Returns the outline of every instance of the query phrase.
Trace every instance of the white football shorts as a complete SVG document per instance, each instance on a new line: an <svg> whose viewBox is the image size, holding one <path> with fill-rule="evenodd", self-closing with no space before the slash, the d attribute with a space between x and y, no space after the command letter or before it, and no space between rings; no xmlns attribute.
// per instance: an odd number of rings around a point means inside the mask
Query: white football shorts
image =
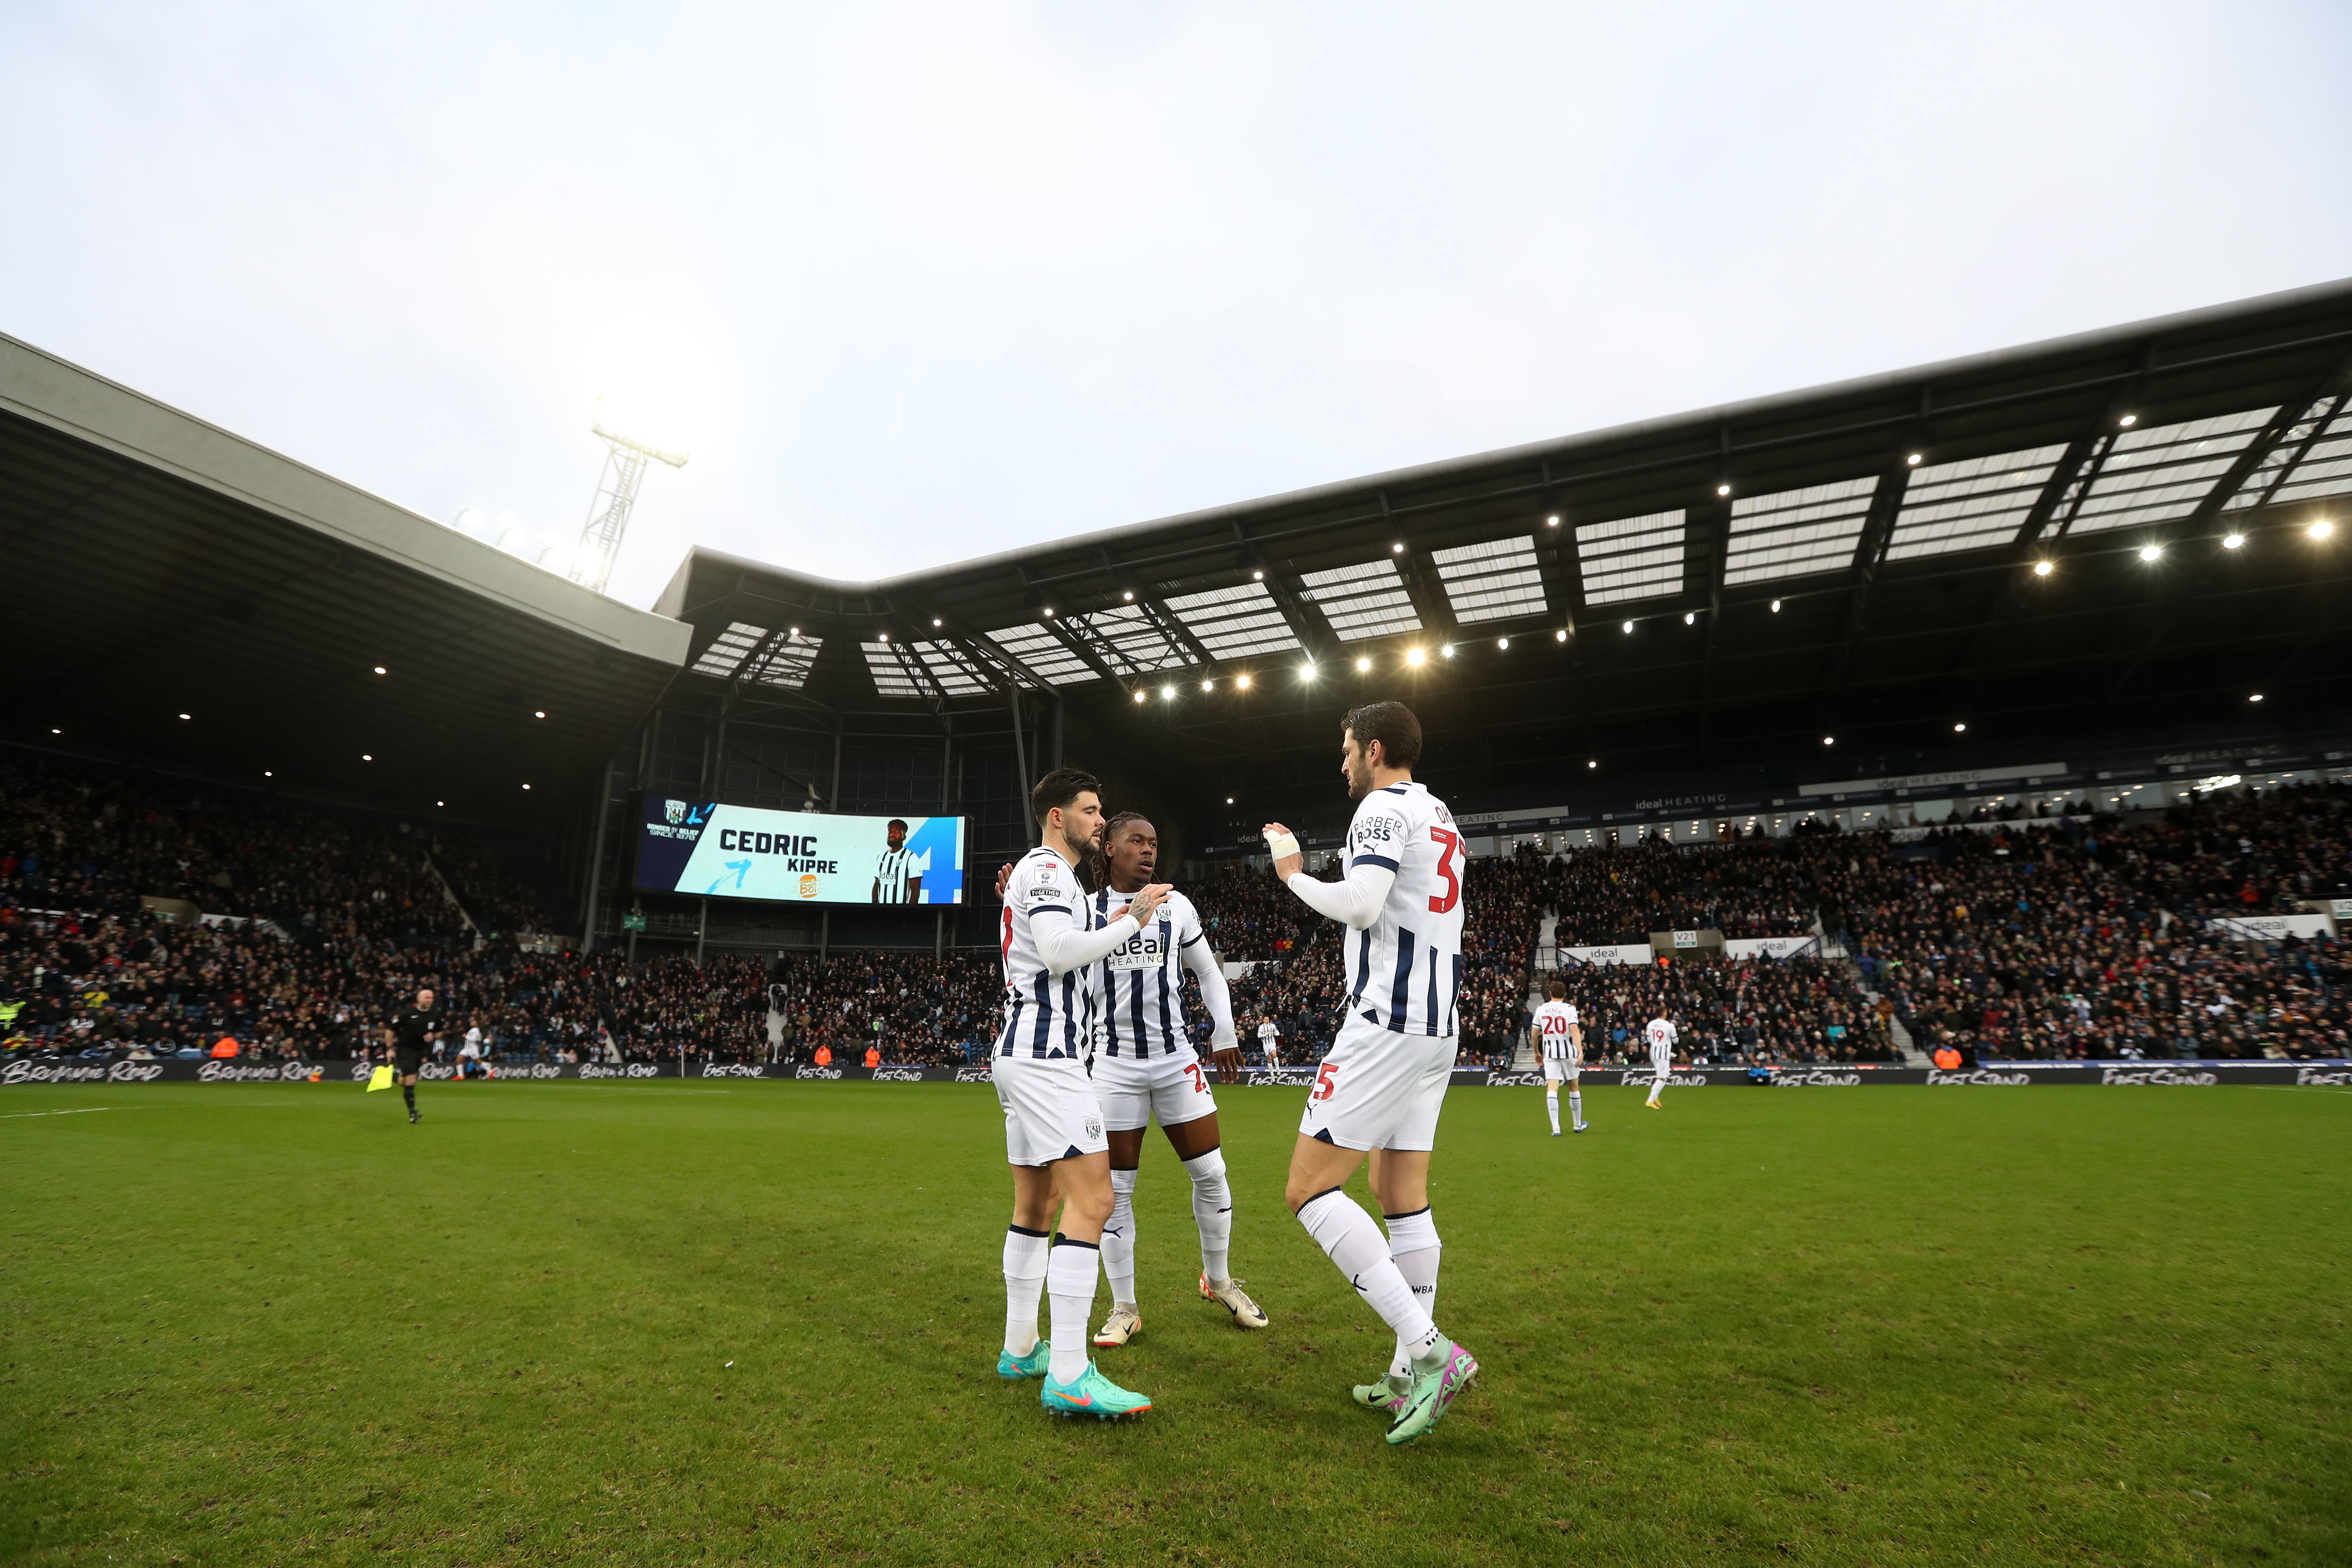
<svg viewBox="0 0 2352 1568"><path fill-rule="evenodd" d="M1574 1060L1546 1056L1543 1059L1543 1070L1547 1083L1568 1082L1573 1083L1579 1080L1581 1064Z"/></svg>
<svg viewBox="0 0 2352 1568"><path fill-rule="evenodd" d="M1141 1130L1155 1117L1163 1129L1214 1113L1216 1105L1203 1069L1192 1050L1140 1058L1097 1054L1091 1066L1092 1082L1107 1131Z"/></svg>
<svg viewBox="0 0 2352 1568"><path fill-rule="evenodd" d="M1671 1077L1672 1062L1672 1047L1652 1047L1651 1058L1655 1077L1664 1078Z"/></svg>
<svg viewBox="0 0 2352 1568"><path fill-rule="evenodd" d="M1433 1149L1435 1131L1458 1049L1458 1037L1396 1034L1357 1016L1349 1017L1318 1071L1299 1128L1302 1134L1350 1149L1424 1152Z"/></svg>
<svg viewBox="0 0 2352 1568"><path fill-rule="evenodd" d="M1061 1159L1108 1150L1101 1108L1083 1064L1077 1059L998 1056L992 1059L992 1078L1004 1115L1008 1164L1039 1167Z"/></svg>

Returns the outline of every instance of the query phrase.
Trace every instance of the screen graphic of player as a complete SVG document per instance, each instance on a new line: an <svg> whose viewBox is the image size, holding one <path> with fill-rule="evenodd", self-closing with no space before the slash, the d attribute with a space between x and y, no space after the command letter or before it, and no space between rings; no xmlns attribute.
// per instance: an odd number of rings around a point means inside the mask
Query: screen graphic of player
<svg viewBox="0 0 2352 1568"><path fill-rule="evenodd" d="M1264 827L1276 877L1316 911L1345 924L1349 1008L1308 1097L1291 1161L1286 1197L1306 1230L1396 1336L1388 1373L1352 1391L1357 1405L1390 1414L1389 1444L1410 1443L1433 1428L1478 1370L1475 1358L1437 1329L1433 1315L1441 1246L1426 1193L1435 1131L1458 1049L1466 844L1444 805L1412 778L1423 742L1418 718L1399 702L1374 702L1352 710L1342 724L1341 771L1356 810L1348 836L1346 879L1329 884L1307 875L1297 837L1279 822ZM1382 1203L1388 1237L1344 1189L1369 1154L1370 1187Z"/></svg>
<svg viewBox="0 0 2352 1568"><path fill-rule="evenodd" d="M1007 882L1002 921L1004 1012L992 1065L1013 1177L1014 1203L1002 1257L1006 1292L1005 1339L995 1370L1008 1381L1043 1376L1040 1404L1050 1412L1108 1418L1148 1411L1150 1401L1104 1378L1087 1353L1087 1328L1099 1277L1103 1232L1114 1205L1103 1118L1085 1062L1096 1023L1099 963L1155 921L1171 888L1152 883L1099 912L1076 876L1102 826L1098 784L1076 770L1056 769L1038 781L1030 803L1043 842L1016 863ZM1050 1337L1036 1334L1040 1287L1050 1301ZM1060 1235L1048 1230L1055 1196L1063 1203Z"/></svg>
<svg viewBox="0 0 2352 1568"><path fill-rule="evenodd" d="M1092 1342L1100 1348L1124 1345L1142 1327L1136 1287L1136 1223L1133 1205L1146 1127L1155 1117L1190 1178L1201 1252L1200 1295L1225 1307L1240 1329L1265 1329L1269 1319L1229 1273L1233 1208L1214 1099L1191 1040L1184 1012L1182 979L1191 971L1212 1024L1212 1047L1221 1081L1238 1081L1240 1060L1226 982L1192 902L1181 892L1171 892L1152 921L1104 959L1096 978L1100 1000L1089 1070L1107 1132L1115 1208L1103 1232L1102 1257L1113 1300L1112 1311ZM1104 836L1106 883L1091 899L1098 922L1149 886L1156 870L1159 841L1151 822L1131 811L1110 818Z"/></svg>
<svg viewBox="0 0 2352 1568"><path fill-rule="evenodd" d="M905 820L893 818L887 824L887 847L877 858L870 901L877 904L919 904L923 873L929 869L929 851L915 856L905 847L909 826Z"/></svg>

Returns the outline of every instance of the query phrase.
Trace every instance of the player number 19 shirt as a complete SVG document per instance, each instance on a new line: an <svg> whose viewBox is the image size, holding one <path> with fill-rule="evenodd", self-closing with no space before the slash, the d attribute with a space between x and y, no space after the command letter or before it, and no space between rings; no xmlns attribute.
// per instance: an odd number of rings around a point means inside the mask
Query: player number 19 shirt
<svg viewBox="0 0 2352 1568"><path fill-rule="evenodd" d="M1369 863L1393 870L1396 878L1375 923L1362 931L1345 932L1349 1013L1395 1033L1443 1037L1458 1035L1457 1004L1462 976L1463 892L1467 857L1466 845L1445 805L1417 783L1405 782L1370 792L1358 805L1348 837L1349 869Z"/></svg>

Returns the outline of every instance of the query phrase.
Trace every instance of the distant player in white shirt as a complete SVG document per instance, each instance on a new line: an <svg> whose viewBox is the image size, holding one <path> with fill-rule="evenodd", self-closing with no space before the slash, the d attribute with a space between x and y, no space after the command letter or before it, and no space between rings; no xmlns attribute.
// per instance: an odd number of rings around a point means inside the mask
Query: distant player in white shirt
<svg viewBox="0 0 2352 1568"><path fill-rule="evenodd" d="M1279 1053L1279 1030L1273 1018L1269 1016L1263 1018L1256 1031L1265 1068L1270 1071L1278 1070L1280 1063Z"/></svg>
<svg viewBox="0 0 2352 1568"><path fill-rule="evenodd" d="M1589 1126L1582 1117L1580 1095L1581 1039L1577 1010L1566 1001L1567 984L1557 978L1548 984L1549 999L1537 1009L1531 1030L1535 1046L1541 1054L1546 1087L1546 1101L1552 1136L1560 1136L1559 1087L1563 1080L1569 1083L1572 1130L1580 1133Z"/></svg>
<svg viewBox="0 0 2352 1568"><path fill-rule="evenodd" d="M878 904L914 904L921 902L922 876L928 869L929 851L918 856L905 847L909 826L905 820L893 818L887 823L887 847L877 858L870 901Z"/></svg>
<svg viewBox="0 0 2352 1568"><path fill-rule="evenodd" d="M1403 704L1379 701L1350 711L1342 728L1342 770L1357 809L1349 834L1347 879L1332 884L1307 876L1296 836L1279 822L1264 827L1276 876L1311 908L1342 923L1348 991L1338 1036L1318 1070L1294 1148L1286 1197L1304 1226L1397 1337L1389 1373L1352 1392L1357 1404L1391 1415L1390 1444L1408 1443L1433 1428L1478 1369L1475 1358L1439 1331L1432 1316L1441 1250L1426 1193L1437 1121L1458 1048L1466 844L1445 806L1411 776L1423 747L1420 721ZM1385 1210L1388 1237L1343 1189L1369 1152L1370 1186Z"/></svg>
<svg viewBox="0 0 2352 1568"><path fill-rule="evenodd" d="M1114 1209L1102 1235L1102 1259L1113 1300L1112 1310L1092 1342L1100 1348L1123 1345L1142 1328L1136 1283L1136 1226L1133 1203L1146 1126L1155 1116L1192 1184L1192 1208L1201 1241L1200 1294L1227 1308L1237 1328L1265 1329L1269 1319L1232 1277L1229 1263L1233 1206L1213 1096L1185 1026L1182 982L1187 970L1194 976L1212 1023L1212 1048L1223 1080L1236 1081L1240 1061L1226 982L1191 901L1178 890L1168 895L1153 920L1103 960L1097 973L1101 1005L1097 1019L1090 1071L1107 1133ZM1138 813L1112 816L1105 837L1106 884L1091 900L1098 921L1141 892L1155 871L1159 844L1155 826Z"/></svg>
<svg viewBox="0 0 2352 1568"><path fill-rule="evenodd" d="M1005 1239L1006 1332L996 1372L1007 1380L1043 1375L1041 1404L1051 1412L1108 1418L1149 1410L1150 1402L1104 1379L1087 1355L1087 1332L1099 1275L1100 1242L1114 1205L1103 1116L1084 1062L1096 1023L1097 964L1154 920L1171 888L1152 884L1098 915L1076 873L1102 825L1098 784L1087 773L1058 768L1037 783L1030 802L1045 842L1016 863L1007 883L1002 925L1005 1013L992 1058L992 1078L1004 1116L1008 1162L1013 1167L1014 1211ZM1039 1287L1050 1298L1050 1337L1036 1336ZM1057 1190L1063 1203L1060 1236L1049 1237L1048 1223Z"/></svg>
<svg viewBox="0 0 2352 1568"><path fill-rule="evenodd" d="M1645 1104L1646 1109L1661 1109L1660 1095L1671 1074L1673 1056L1677 1038L1675 1026L1662 1016L1652 1019L1644 1029L1654 1071L1653 1080Z"/></svg>

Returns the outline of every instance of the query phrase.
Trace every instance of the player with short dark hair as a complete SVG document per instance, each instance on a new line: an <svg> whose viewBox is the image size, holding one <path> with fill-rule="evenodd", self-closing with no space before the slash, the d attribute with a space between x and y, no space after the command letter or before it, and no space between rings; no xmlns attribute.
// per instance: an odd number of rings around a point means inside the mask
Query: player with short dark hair
<svg viewBox="0 0 2352 1568"><path fill-rule="evenodd" d="M1546 1089L1547 1109L1552 1136L1560 1136L1559 1086L1564 1081L1569 1085L1572 1130L1579 1133L1588 1129L1581 1111L1580 1079L1582 1055L1580 1025L1576 1008L1567 1001L1568 987L1564 980L1554 978L1548 985L1549 999L1537 1009L1530 1028L1533 1042L1540 1053Z"/></svg>
<svg viewBox="0 0 2352 1568"><path fill-rule="evenodd" d="M1397 1336L1388 1375L1353 1390L1356 1403L1391 1415L1390 1444L1409 1443L1434 1427L1479 1368L1469 1353L1437 1329L1433 1315L1441 1246L1428 1200L1428 1174L1436 1126L1458 1050L1466 843L1444 804L1411 776L1423 740L1418 720L1402 704L1380 701L1350 711L1342 729L1342 771L1357 809L1349 834L1347 879L1332 884L1307 876L1296 836L1279 822L1264 827L1276 876L1313 910L1342 923L1349 992L1343 1023L1318 1073L1294 1148L1286 1196L1305 1228ZM1346 1184L1369 1155L1370 1187L1382 1203L1388 1237L1346 1193Z"/></svg>
<svg viewBox="0 0 2352 1568"><path fill-rule="evenodd" d="M922 874L928 869L928 851L918 857L906 848L909 825L903 819L892 818L886 825L887 847L878 858L869 901L878 904L914 904L921 902Z"/></svg>
<svg viewBox="0 0 2352 1568"><path fill-rule="evenodd" d="M1099 911L1077 880L1076 868L1090 851L1102 822L1098 784L1076 769L1056 769L1039 781L1030 800L1043 841L1016 864L1008 881L1002 921L1004 1014L991 1071L1004 1117L1008 1163L1013 1168L1015 1204L1005 1238L1006 1333L996 1371L1007 1380L1042 1376L1041 1405L1056 1413L1108 1418L1149 1410L1150 1400L1109 1383L1087 1356L1087 1336L1100 1271L1102 1231L1114 1205L1103 1118L1084 1063L1095 1026L1097 965L1153 920L1171 888L1154 883ZM1036 1331L1040 1287L1050 1300L1050 1336L1041 1341ZM1046 1227L1055 1196L1063 1201L1061 1234L1050 1236Z"/></svg>
<svg viewBox="0 0 2352 1568"><path fill-rule="evenodd" d="M417 991L414 1007L399 1015L384 1029L385 1042L394 1054L395 1073L400 1082L412 1125L422 1120L414 1093L428 1043L440 1036L441 1016L435 1005L436 993L427 986Z"/></svg>

